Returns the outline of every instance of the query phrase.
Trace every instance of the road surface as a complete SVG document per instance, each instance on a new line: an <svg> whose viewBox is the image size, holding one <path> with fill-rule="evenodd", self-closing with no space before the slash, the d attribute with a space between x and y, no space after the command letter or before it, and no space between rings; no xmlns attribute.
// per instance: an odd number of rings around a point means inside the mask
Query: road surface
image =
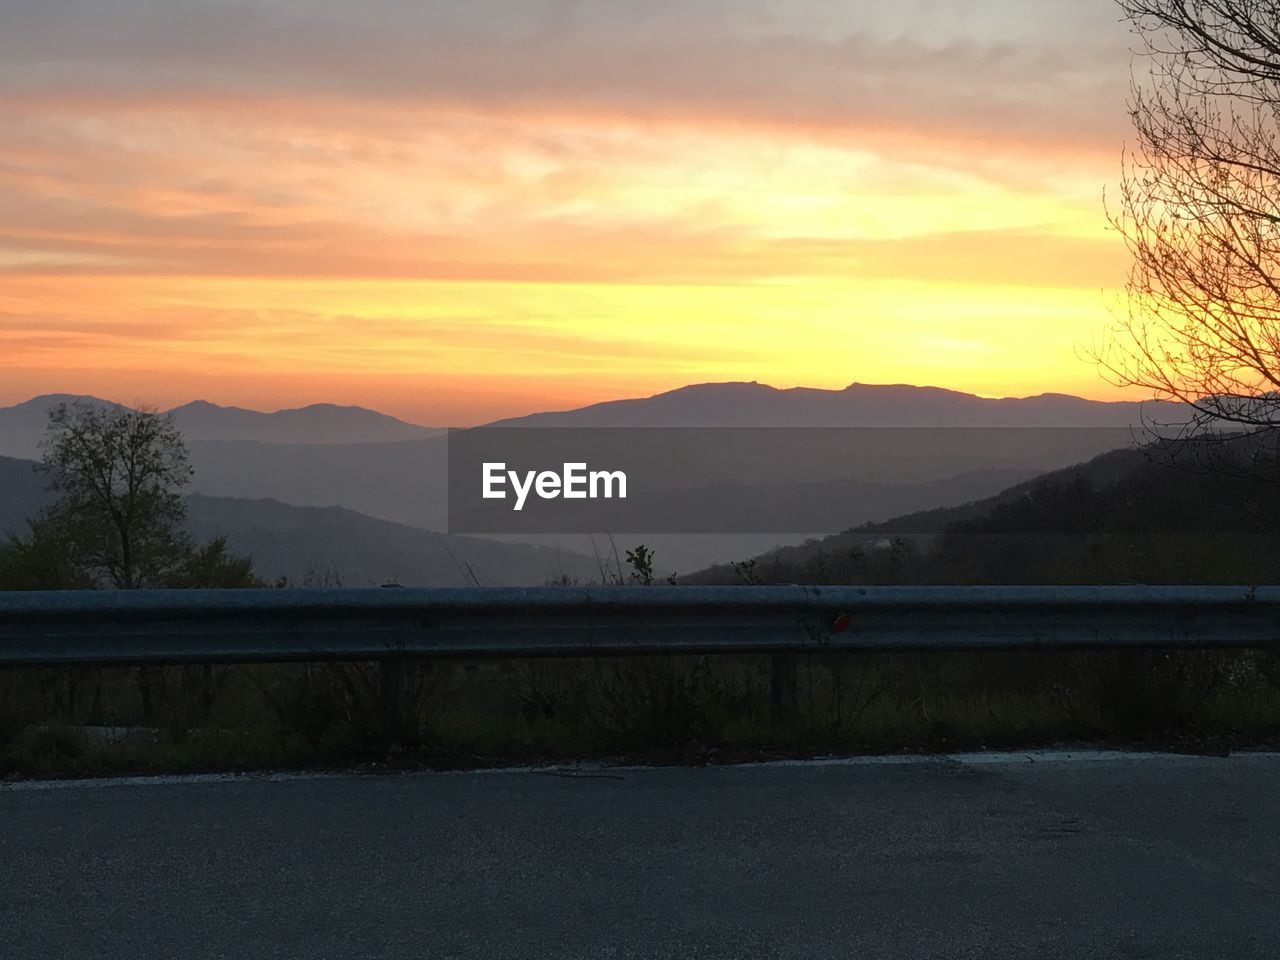
<svg viewBox="0 0 1280 960"><path fill-rule="evenodd" d="M640 769L191 780L0 786L0 955L11 960L66 958L565 958L982 958L1276 958L1280 945L1280 756L1118 758L1105 755L1046 756L693 769Z"/></svg>

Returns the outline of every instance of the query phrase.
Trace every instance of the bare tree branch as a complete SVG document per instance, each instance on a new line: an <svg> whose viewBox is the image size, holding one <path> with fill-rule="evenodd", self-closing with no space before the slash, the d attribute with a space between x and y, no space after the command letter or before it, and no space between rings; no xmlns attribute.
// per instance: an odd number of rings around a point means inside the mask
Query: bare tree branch
<svg viewBox="0 0 1280 960"><path fill-rule="evenodd" d="M1235 426L1251 430L1280 429L1280 5L1249 0L1120 0L1120 6L1144 46L1135 65L1129 112L1137 135L1136 147L1124 155L1119 208L1108 215L1132 254L1127 311L1095 358L1113 383L1144 388L1158 397L1183 402L1193 410L1193 434Z"/></svg>

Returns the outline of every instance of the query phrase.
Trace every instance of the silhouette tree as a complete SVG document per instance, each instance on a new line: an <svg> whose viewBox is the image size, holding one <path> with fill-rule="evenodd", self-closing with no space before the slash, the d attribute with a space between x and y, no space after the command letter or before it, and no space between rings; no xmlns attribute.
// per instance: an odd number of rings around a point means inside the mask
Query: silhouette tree
<svg viewBox="0 0 1280 960"><path fill-rule="evenodd" d="M51 411L42 464L49 486L59 497L41 519L46 523L55 522L64 530L67 547L79 566L95 579L120 590L159 585L187 559L193 548L182 526L186 511L181 494L191 475L185 443L171 417L120 406L104 407L79 402L58 405Z"/></svg>
<svg viewBox="0 0 1280 960"><path fill-rule="evenodd" d="M1096 357L1107 374L1117 383L1145 388L1157 396L1189 404L1192 412L1186 435L1205 438L1228 423L1249 430L1280 428L1280 142L1280 7L1254 0L1120 0L1125 16L1144 44L1134 63L1130 113L1137 135L1137 146L1125 154L1119 210L1109 216L1132 252L1127 312Z"/></svg>
<svg viewBox="0 0 1280 960"><path fill-rule="evenodd" d="M77 402L56 406L50 413L41 468L56 499L30 523L26 535L10 537L0 548L0 589L141 588L145 587L208 588L261 586L248 559L229 554L225 537L198 546L184 530L185 508L182 491L192 474L183 437L170 416L118 406L106 407Z"/></svg>

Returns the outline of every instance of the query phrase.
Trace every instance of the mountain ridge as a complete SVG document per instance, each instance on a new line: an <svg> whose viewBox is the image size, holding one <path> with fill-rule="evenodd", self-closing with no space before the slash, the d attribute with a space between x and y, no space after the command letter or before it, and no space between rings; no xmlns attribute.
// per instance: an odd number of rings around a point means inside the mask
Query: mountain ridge
<svg viewBox="0 0 1280 960"><path fill-rule="evenodd" d="M1025 396L987 397L934 385L851 383L840 389L802 386L780 388L754 380L693 383L646 396L614 399L562 410L540 411L492 421L478 426L594 425L599 426L960 426L975 424L987 426L1111 426L1142 423L1144 412L1165 414L1183 408L1165 401L1099 400L1054 391ZM197 399L162 411L173 414L189 440L251 440L274 443L371 443L421 439L441 434L443 428L416 424L367 407L322 402L267 411ZM6 434L16 422L24 421L27 432L42 430L47 410L59 402L83 401L108 407L116 403L89 395L51 392L0 409L0 454L15 456L19 444ZM28 436L24 450L28 454L35 448Z"/></svg>
<svg viewBox="0 0 1280 960"><path fill-rule="evenodd" d="M239 440L266 443L308 444L338 444L381 443L424 439L441 435L442 429L418 425L362 406L319 403L270 411L259 411L236 406L226 406L199 399L160 412L172 414L187 441ZM40 395L8 407L0 407L0 454L27 458L38 456L40 439L47 425L48 412L60 403L82 402L104 408L122 406L115 402L88 395L55 393Z"/></svg>
<svg viewBox="0 0 1280 960"><path fill-rule="evenodd" d="M1045 393L1024 397L987 398L947 388L906 384L865 384L856 381L840 389L805 387L780 388L754 381L729 381L688 385L646 397L611 400L567 410L540 412L496 421L488 426L856 426L861 427L950 426L1138 426L1154 415L1162 419L1181 410L1181 406L1163 401L1098 400L1057 393Z"/></svg>

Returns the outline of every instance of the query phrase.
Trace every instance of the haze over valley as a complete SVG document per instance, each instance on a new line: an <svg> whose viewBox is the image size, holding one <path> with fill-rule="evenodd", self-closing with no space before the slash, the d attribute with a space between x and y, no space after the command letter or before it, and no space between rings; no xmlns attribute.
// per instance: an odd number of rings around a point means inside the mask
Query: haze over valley
<svg viewBox="0 0 1280 960"><path fill-rule="evenodd" d="M710 509L730 516L786 518L762 529L796 529L797 534L689 534L585 529L578 533L468 538L440 537L447 525L447 442L442 428L412 424L363 408L322 405L265 413L193 401L171 411L188 444L194 473L188 500L191 524L205 533L226 532L233 547L252 556L264 576L298 581L328 574L348 583L527 583L599 577L599 555L643 542L655 549L661 570L682 572L743 558L767 548L906 514L980 500L1036 475L1129 443L1150 422L1168 422L1181 414L1173 405L1097 401L1055 394L993 400L936 388L854 383L844 390L778 389L755 382L694 385L667 393L500 421L493 426L534 428L587 427L606 429L681 427L860 428L866 431L838 435L853 448L832 450L830 435L783 428L771 457L737 450L714 428L696 434L697 441L724 446L702 454L706 472L677 475L667 490L637 493L636 510L643 517L647 497L660 499L666 515L705 519ZM35 460L50 408L72 397L53 394L0 410L0 456ZM31 498L35 474L24 495L12 484L22 469L10 463L6 516L10 530L25 514L11 502Z"/></svg>

